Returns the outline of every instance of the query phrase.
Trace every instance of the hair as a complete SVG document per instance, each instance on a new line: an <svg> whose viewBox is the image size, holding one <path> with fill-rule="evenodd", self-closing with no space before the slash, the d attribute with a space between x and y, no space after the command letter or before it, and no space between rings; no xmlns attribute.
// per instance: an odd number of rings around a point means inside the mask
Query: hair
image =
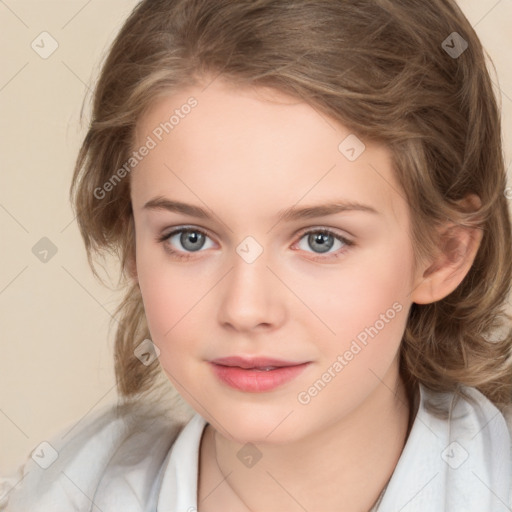
<svg viewBox="0 0 512 512"><path fill-rule="evenodd" d="M131 158L136 123L156 99L220 76L237 87L266 87L289 94L348 127L361 139L385 144L391 150L394 171L411 211L411 239L416 261L425 261L441 247L438 229L448 220L458 226L482 230L482 239L472 266L460 285L445 298L430 304L412 304L400 348L400 371L408 385L420 383L433 390L459 392L463 386L474 386L499 407L512 402L512 333L506 308L512 282L511 221L506 198L506 176L502 146L500 111L486 64L486 54L476 34L454 0L237 0L142 0L128 17L106 55L93 96L92 117L76 162L70 193L89 263L97 278L93 257L108 253L118 257L125 294L116 311L115 368L119 396L127 401L151 390L160 371L158 363L144 367L134 355L134 348L149 335L139 285L130 277L129 266L135 257L134 228L129 176L103 191L101 199L95 193ZM467 42L467 48L459 56L449 54L445 41L455 32ZM482 204L477 210L465 207L462 199L476 193Z"/></svg>

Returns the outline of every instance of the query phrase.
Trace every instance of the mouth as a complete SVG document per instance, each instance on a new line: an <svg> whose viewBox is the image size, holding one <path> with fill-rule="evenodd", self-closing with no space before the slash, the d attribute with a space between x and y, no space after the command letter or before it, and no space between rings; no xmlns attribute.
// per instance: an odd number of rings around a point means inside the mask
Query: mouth
<svg viewBox="0 0 512 512"><path fill-rule="evenodd" d="M281 368L304 364L304 362L298 362L282 360L265 357L252 357L230 356L229 357L219 358L211 361L212 363L229 367L238 367L244 369L251 369L263 371L269 371Z"/></svg>
<svg viewBox="0 0 512 512"><path fill-rule="evenodd" d="M249 392L260 392L269 391L281 386L297 377L311 362L297 362L280 360L268 358L245 358L237 356L217 359L209 362L215 375L222 383L240 391Z"/></svg>

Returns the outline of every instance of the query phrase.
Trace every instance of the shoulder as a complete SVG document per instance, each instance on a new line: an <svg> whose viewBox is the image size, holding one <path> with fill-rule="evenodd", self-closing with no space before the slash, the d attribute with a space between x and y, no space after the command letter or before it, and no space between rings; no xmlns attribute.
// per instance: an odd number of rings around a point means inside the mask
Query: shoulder
<svg viewBox="0 0 512 512"><path fill-rule="evenodd" d="M174 441L186 423L183 416L175 416L152 402L109 406L90 417L85 418L48 441L41 442L15 474L9 478L0 479L0 509L9 512L27 511L36 512L50 511L54 512L96 510L115 491L118 503L125 501L125 511L146 510L139 507L152 499L158 475Z"/></svg>
<svg viewBox="0 0 512 512"><path fill-rule="evenodd" d="M463 386L456 392L447 392L443 393L431 390L421 385L421 407L433 429L439 427L439 431L445 430L451 437L465 439L472 445L478 444L486 449L507 447L508 452L512 444L512 409L505 411L501 410L483 394L474 387Z"/></svg>
<svg viewBox="0 0 512 512"><path fill-rule="evenodd" d="M450 423L455 426L461 425L467 428L469 424L480 429L484 427L492 433L510 431L512 424L512 409L505 411L498 409L495 404L488 399L485 395L475 388L467 386L461 386L458 392L449 392L443 393L430 390L421 385L421 391L423 406L424 408L438 418L449 419Z"/></svg>
<svg viewBox="0 0 512 512"><path fill-rule="evenodd" d="M397 510L437 510L475 512L503 512L510 511L512 487L512 456L510 431L502 412L476 388L462 387L455 392L438 392L420 384L420 393L417 401L418 409L408 438L379 509L385 512L393 512Z"/></svg>
<svg viewBox="0 0 512 512"><path fill-rule="evenodd" d="M430 426L445 445L440 456L452 472L448 471L453 495L455 483L469 496L476 490L468 488L468 482L474 482L474 489L479 489L478 496L474 498L475 504L490 489L489 500L497 500L488 510L502 510L503 503L512 504L512 417L510 409L501 410L483 394L474 387L463 386L457 393L439 393L423 388L425 409L429 411ZM481 488L483 481L488 487Z"/></svg>

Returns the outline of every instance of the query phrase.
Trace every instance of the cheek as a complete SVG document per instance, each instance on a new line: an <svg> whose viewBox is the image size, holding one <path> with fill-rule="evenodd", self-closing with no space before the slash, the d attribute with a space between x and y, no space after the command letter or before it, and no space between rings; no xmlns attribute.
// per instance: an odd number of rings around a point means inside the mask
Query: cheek
<svg viewBox="0 0 512 512"><path fill-rule="evenodd" d="M185 316L188 310L187 306L191 299L192 291L190 285L186 286L184 275L166 261L165 253L160 247L144 248L142 243L137 245L137 273L149 329L154 343L158 345L160 349L163 342L173 334L179 324L179 320Z"/></svg>
<svg viewBox="0 0 512 512"><path fill-rule="evenodd" d="M412 278L411 255L406 247L401 251L392 251L384 246L355 254L345 265L342 261L339 267L327 273L325 271L309 275L297 281L295 289L316 314L321 318L325 318L327 324L336 332L335 326L344 326L377 320L380 314L392 307L395 302L399 302L405 308L411 290L410 285Z"/></svg>
<svg viewBox="0 0 512 512"><path fill-rule="evenodd" d="M183 364L188 355L197 350L194 340L201 339L193 332L194 327L202 323L195 321L198 310L192 306L199 300L191 296L190 285L187 287L179 278L167 276L157 272L157 267L149 269L143 278L139 279L151 341L160 349L159 361L162 368L180 392L179 383L183 381L184 376L182 372L189 367Z"/></svg>
<svg viewBox="0 0 512 512"><path fill-rule="evenodd" d="M204 320L211 312L206 313L203 308L207 306L207 296L215 281L205 275L185 266L181 266L170 262L169 258L163 250L158 248L146 249L141 248L137 255L137 272L148 326L152 341L160 350L160 363L170 374L180 376L184 367L181 362L189 354L200 351L199 343L204 337Z"/></svg>
<svg viewBox="0 0 512 512"><path fill-rule="evenodd" d="M338 355L348 354L346 358L359 363L350 363L351 369L345 373L356 377L355 367L375 368L377 373L391 364L399 347L405 327L410 303L410 276L407 269L411 269L412 252L403 239L402 244L384 244L377 250L361 252L345 266L340 265L339 269L331 273L327 278L308 279L301 288L300 295L308 298L306 302L315 316L307 315L303 321L310 327L313 321L318 324L321 351L328 361L335 361Z"/></svg>

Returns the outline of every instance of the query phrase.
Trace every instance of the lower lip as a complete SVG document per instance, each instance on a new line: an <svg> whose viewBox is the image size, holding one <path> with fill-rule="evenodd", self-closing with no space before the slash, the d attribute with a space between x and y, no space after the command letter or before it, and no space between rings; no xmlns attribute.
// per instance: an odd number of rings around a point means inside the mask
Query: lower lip
<svg viewBox="0 0 512 512"><path fill-rule="evenodd" d="M214 372L219 379L231 387L246 392L262 392L274 389L296 378L310 363L299 364L301 365L276 368L275 370L264 371L251 369L244 369L235 366L231 367L211 363Z"/></svg>

